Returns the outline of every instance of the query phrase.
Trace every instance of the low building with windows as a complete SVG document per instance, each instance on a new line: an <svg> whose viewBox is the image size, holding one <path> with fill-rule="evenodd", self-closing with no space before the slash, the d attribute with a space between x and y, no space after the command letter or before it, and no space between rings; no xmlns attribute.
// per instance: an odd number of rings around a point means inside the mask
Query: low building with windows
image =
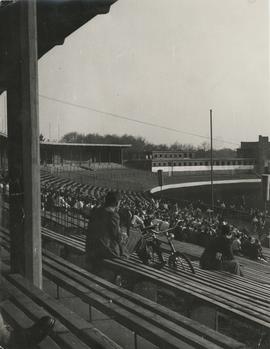
<svg viewBox="0 0 270 349"><path fill-rule="evenodd" d="M156 172L160 170L171 173L176 172L188 172L195 173L203 172L211 170L211 160L208 158L175 158L166 159L158 158L152 160L152 172ZM233 158L229 159L213 159L213 171L228 171L232 172L237 171L252 171L254 168L255 160L251 158Z"/></svg>

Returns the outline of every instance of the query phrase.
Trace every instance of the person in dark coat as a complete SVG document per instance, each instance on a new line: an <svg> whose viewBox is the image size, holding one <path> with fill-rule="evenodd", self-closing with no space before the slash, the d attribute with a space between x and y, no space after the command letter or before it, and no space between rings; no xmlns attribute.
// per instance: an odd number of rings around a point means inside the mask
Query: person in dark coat
<svg viewBox="0 0 270 349"><path fill-rule="evenodd" d="M232 250L232 244L231 237L232 239L232 234L228 225L222 225L220 234L218 236L211 240L201 256L200 261L200 266L202 269L215 270L221 270L228 271L237 275L243 276L239 263L235 259Z"/></svg>
<svg viewBox="0 0 270 349"><path fill-rule="evenodd" d="M120 217L118 213L121 198L117 192L111 191L106 196L104 206L96 209L90 217L87 231L86 244L86 265L87 269L111 281L112 277L106 273L108 272L102 263L104 259L111 259L117 257L128 258L131 253L135 251L141 259L148 258L146 248L146 243L142 237L141 232L130 234L126 242L126 235L124 238L120 226Z"/></svg>
<svg viewBox="0 0 270 349"><path fill-rule="evenodd" d="M86 246L86 257L91 263L95 263L95 260L123 256L127 252L123 243L122 242L122 234L120 228L120 218L118 212L120 201L120 195L116 192L109 192L106 197L104 206L97 208L93 213L90 218L87 231Z"/></svg>

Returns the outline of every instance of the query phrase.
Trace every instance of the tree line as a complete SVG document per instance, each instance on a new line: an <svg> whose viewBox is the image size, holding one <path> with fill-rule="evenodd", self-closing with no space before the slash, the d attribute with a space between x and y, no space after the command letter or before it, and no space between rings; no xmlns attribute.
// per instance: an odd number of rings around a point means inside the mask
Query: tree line
<svg viewBox="0 0 270 349"><path fill-rule="evenodd" d="M131 148L127 151L137 153L147 151L158 150L198 152L200 156L205 157L210 157L210 146L207 142L203 142L202 144L197 147L191 144L184 144L179 142L175 142L171 145L163 144L154 144L149 142L142 137L137 137L130 135L125 134L121 136L114 134L110 134L102 135L95 133L83 134L76 132L71 132L64 135L60 141L66 143L78 143L101 144L131 144ZM236 157L236 151L227 147L222 149L214 150L213 153L214 157Z"/></svg>

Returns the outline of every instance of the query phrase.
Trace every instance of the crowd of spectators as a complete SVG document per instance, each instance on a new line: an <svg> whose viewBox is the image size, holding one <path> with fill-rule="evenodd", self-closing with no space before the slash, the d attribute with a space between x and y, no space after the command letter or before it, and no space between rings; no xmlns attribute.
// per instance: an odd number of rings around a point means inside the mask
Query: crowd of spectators
<svg viewBox="0 0 270 349"><path fill-rule="evenodd" d="M127 227L127 235L131 227L136 227L143 228L152 224L157 226L165 223L169 227L175 227L175 238L178 240L193 243L205 247L211 239L217 236L221 224L226 219L226 212L236 209L233 203L226 207L226 203L221 201L217 201L214 212L202 201L192 202L184 202L180 204L170 200L158 199L151 197L144 197L135 193L123 193L119 213L121 221L121 225ZM64 186L59 188L49 181L41 186L41 195L42 209L48 211L59 210L65 212L78 213L87 217L91 216L91 212L103 204L104 196L105 192L101 190L95 196L91 194L82 186ZM230 226L233 236L233 249L235 254L241 254L253 259L258 259L265 260L262 254L262 248L259 238L265 230L265 214L257 209L249 209L248 213L252 229L249 231L243 227ZM8 192L7 182L1 180L1 192Z"/></svg>
<svg viewBox="0 0 270 349"><path fill-rule="evenodd" d="M214 212L210 209L201 201L179 204L175 202L162 199L148 198L139 197L133 194L123 194L119 211L121 221L121 225L127 227L128 234L130 227L143 228L152 224L157 226L165 223L169 227L175 227L175 238L180 241L190 242L205 247L211 239L217 236L221 224L226 219L225 214L226 207L224 202L217 202L216 209ZM79 212L83 215L90 216L91 212L102 205L104 196L94 197L86 193L84 189L77 188L77 189L64 188L57 190L48 185L42 187L42 207L46 210L71 210L74 212ZM265 224L265 216L261 211L252 209L250 211L250 219L252 231L231 225L230 227L233 234L233 249L235 254L248 256L248 258L266 260L262 254L262 248L259 239L254 237L259 231L263 231Z"/></svg>

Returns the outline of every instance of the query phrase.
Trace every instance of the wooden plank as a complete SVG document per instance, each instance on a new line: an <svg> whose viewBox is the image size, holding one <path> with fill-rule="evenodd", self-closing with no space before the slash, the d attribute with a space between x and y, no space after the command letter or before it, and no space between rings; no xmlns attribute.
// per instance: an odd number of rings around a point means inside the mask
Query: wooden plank
<svg viewBox="0 0 270 349"><path fill-rule="evenodd" d="M1 277L1 284L3 285L4 289L8 291L10 301L18 307L23 312L29 317L35 321L41 317L47 315L52 315L40 307L35 303L28 297L6 280ZM51 336L56 343L62 348L69 349L89 349L89 347L81 341L64 326L57 320L53 329L51 333Z"/></svg>
<svg viewBox="0 0 270 349"><path fill-rule="evenodd" d="M270 314L267 308L267 313L260 309L259 308L259 312L253 313L256 309L252 308L251 304L245 305L247 304L242 302L239 306L239 301L236 297L233 304L233 299L228 299L228 297L223 298L225 293L221 294L217 292L211 288L206 293L205 289L200 290L200 285L198 289L198 284L191 284L183 285L183 281L181 286L186 286L190 290L192 285L195 290L197 291L197 295L201 296L202 295L208 295L208 302L211 298L214 305L218 299L219 302L224 302L223 306L226 310L226 304L230 305L235 309L232 311L239 311L237 310L245 311L246 315L250 314L249 310L254 310L250 313L256 317L261 318L260 315ZM151 270L153 268L147 269L145 266L133 263L133 264L129 263L128 267L135 273L140 273L144 272L148 270L151 272L147 274L147 277L150 277L152 280L157 279L163 280L164 284L168 285L168 287L171 287L173 278L175 278L174 289L175 290L183 291L183 287L179 287L179 276L184 276L183 273L176 276L174 275L170 275L164 276L164 273L160 275L160 272ZM194 276L188 275L184 275L187 277L194 278ZM138 270L138 267L142 268L144 270ZM123 263L127 263L122 261L121 263L123 268ZM250 298L251 301L254 301L254 299Z"/></svg>
<svg viewBox="0 0 270 349"><path fill-rule="evenodd" d="M0 304L1 312L5 320L16 331L16 329L26 328L33 325L33 321L27 317L25 313L22 311L15 305L9 300L6 300ZM49 337L47 337L37 346L41 349L60 349L60 347Z"/></svg>
<svg viewBox="0 0 270 349"><path fill-rule="evenodd" d="M79 293L82 300L89 302L96 308L117 320L124 326L138 333L143 337L162 348L172 348L176 349L183 348L190 349L193 347L185 342L178 339L142 318L132 314L123 308L113 302L109 302L108 297L89 292L85 287L70 282L66 283L75 295ZM16 286L21 288L28 293L32 285L25 287L25 281L18 275L13 275L9 277ZM43 302L37 293L34 296L32 292L31 293L37 303L43 304L46 308L50 307L50 311L55 311L52 306L53 304L52 300ZM64 276L60 281L64 285ZM208 347L199 347L203 349Z"/></svg>
<svg viewBox="0 0 270 349"><path fill-rule="evenodd" d="M104 297L105 300L102 308L104 312L104 304L108 303L112 303L120 309L124 309L128 311L128 319L122 318L123 314L123 311L118 312L118 315L114 315L114 319L123 324L128 324L132 318L136 317L138 318L138 322L134 328L134 324L132 329L140 335L142 335L142 331L138 323L147 325L148 329L153 330L153 326L158 327L160 334L165 333L167 338L159 341L164 342L164 346L169 344L169 335L171 334L188 343L196 348L215 348L216 346L193 333L188 331L161 317L151 311L148 311L138 306L134 307L133 302L128 301L121 297L97 285L91 284L88 281L88 285L82 285L92 292L87 294L83 290L82 286L75 281L63 275L61 271L59 272L44 265L44 271L47 277L53 280L72 293L76 292L80 298L86 300L87 296L89 304L94 294ZM99 308L95 302L95 307L100 310L100 304ZM148 325L145 321L149 322ZM110 306L110 312L111 310L111 304ZM141 331L138 331L139 327Z"/></svg>
<svg viewBox="0 0 270 349"><path fill-rule="evenodd" d="M169 320L199 336L219 345L224 348L228 348L229 349L241 347L241 344L208 328L205 326L193 321L158 304L130 291L119 287L78 267L73 264L66 261L59 257L49 254L45 254L49 257L44 257L44 269L47 264L52 268L60 273L60 278L63 274L83 286L88 287L90 282L93 284L102 286L107 295L113 300L113 298L108 294L114 293L114 297L116 297L116 301L121 302L126 299L132 302L132 306L134 309L134 304L139 307L143 309L149 310L153 313L163 317L165 319Z"/></svg>
<svg viewBox="0 0 270 349"><path fill-rule="evenodd" d="M68 329L84 342L89 345L96 349L121 349L121 347L111 340L105 335L88 322L56 300L51 297L47 294L36 288L29 282L19 275L14 274L8 276L9 281L10 281L37 304L47 310L51 314L61 321Z"/></svg>
<svg viewBox="0 0 270 349"><path fill-rule="evenodd" d="M196 270L196 280L201 280L205 283L211 282L211 286L216 285L221 286L221 285L225 288L229 286L234 290L241 291L236 295L242 294L246 294L248 289L250 294L256 298L265 300L267 303L268 299L269 287L263 287L256 283L246 279L241 278L231 274L227 273L209 271L205 271L198 268ZM76 240L74 239L67 238L57 233L51 232L47 229L46 235L53 239L55 238L62 243L66 245L66 239L68 240L67 245L73 247L73 241L75 241L74 244L76 244ZM172 276L177 276L178 272L165 267L163 270L166 270L166 273L176 274ZM185 276L193 278L187 272ZM137 262L136 257L131 259ZM265 291L265 298L263 295L263 291Z"/></svg>
<svg viewBox="0 0 270 349"><path fill-rule="evenodd" d="M183 271L180 267L177 271L167 266L162 268L162 272L166 273L169 279L173 279L178 278L184 276L185 280L190 280L191 283L195 281L197 285L198 282L206 287L213 287L221 292L225 292L233 297L240 297L250 301L256 303L257 306L267 306L267 304L270 304L269 295L269 289L268 287L265 293L261 292L265 289L260 286L260 284L256 284L256 288L250 288L247 280L242 277L237 277L230 273L223 274L218 272L205 271L198 269L195 276L187 271ZM137 257L132 257L132 261L136 263L140 262ZM255 284L253 282L253 287ZM231 281L233 278L233 282Z"/></svg>
<svg viewBox="0 0 270 349"><path fill-rule="evenodd" d="M162 273L158 273L152 268L145 266L141 267L126 261L106 260L106 264L110 267L128 272L132 274L140 275L153 282L172 290L177 291L184 294L189 295L206 302L210 305L216 307L225 312L232 313L241 318L242 317L254 324L268 328L270 328L269 317L267 316L262 316L258 317L256 312L248 311L240 306L232 300L228 300L218 296L212 294L212 289L210 293L190 286L182 285L182 279L179 279L177 282L169 280Z"/></svg>

